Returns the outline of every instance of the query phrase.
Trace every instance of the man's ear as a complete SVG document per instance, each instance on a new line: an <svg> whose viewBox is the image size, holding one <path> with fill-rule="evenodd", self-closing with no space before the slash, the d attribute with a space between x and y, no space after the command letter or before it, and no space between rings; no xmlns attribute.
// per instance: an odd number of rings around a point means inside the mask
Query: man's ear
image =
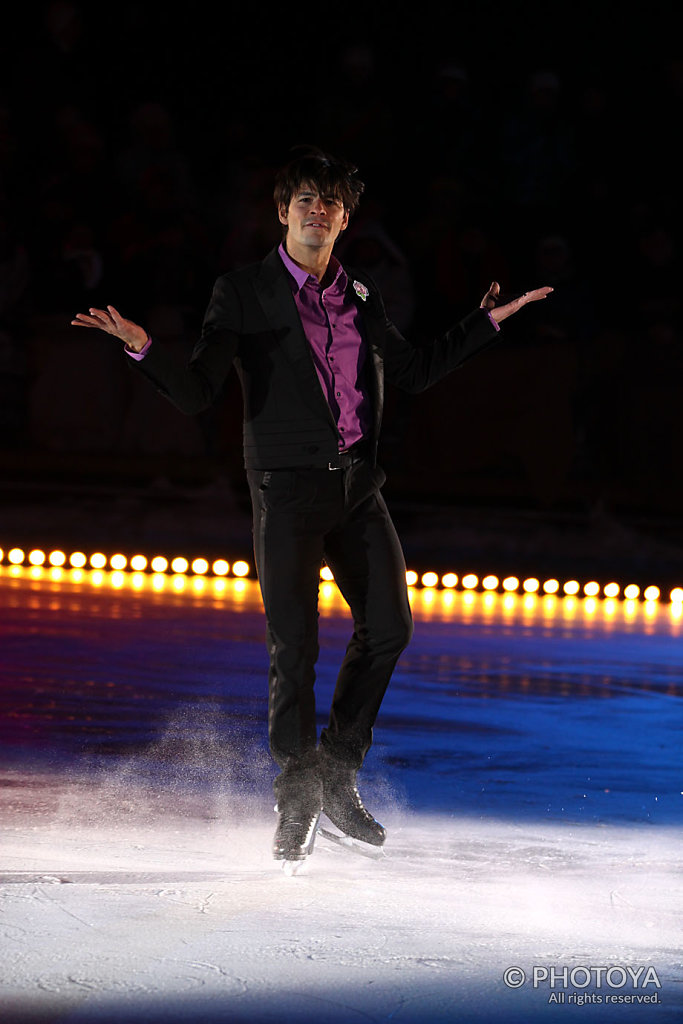
<svg viewBox="0 0 683 1024"><path fill-rule="evenodd" d="M345 209L344 216L340 230L340 232L344 231L348 225L350 215L349 210Z"/></svg>
<svg viewBox="0 0 683 1024"><path fill-rule="evenodd" d="M280 204L278 210L278 215L280 223L284 225L288 225L288 219L287 215L288 209L284 204Z"/></svg>

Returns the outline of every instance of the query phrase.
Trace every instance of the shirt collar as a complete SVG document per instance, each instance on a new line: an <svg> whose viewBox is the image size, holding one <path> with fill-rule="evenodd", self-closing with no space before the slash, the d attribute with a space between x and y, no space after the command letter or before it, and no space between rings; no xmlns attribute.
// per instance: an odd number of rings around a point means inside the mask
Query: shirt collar
<svg viewBox="0 0 683 1024"><path fill-rule="evenodd" d="M278 250L280 256L286 269L294 280L297 292L301 290L310 278L317 285L317 279L297 265L291 258L287 252L284 243L280 243ZM326 286L326 291L332 288L337 288L344 292L348 283L348 278L341 264L333 255L330 262L332 269L336 266L336 270L334 278L330 285Z"/></svg>

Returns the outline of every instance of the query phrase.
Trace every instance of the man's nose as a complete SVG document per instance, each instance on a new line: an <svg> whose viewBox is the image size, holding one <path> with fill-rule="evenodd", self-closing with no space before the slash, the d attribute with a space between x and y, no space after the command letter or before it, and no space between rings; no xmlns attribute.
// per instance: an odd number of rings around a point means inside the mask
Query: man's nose
<svg viewBox="0 0 683 1024"><path fill-rule="evenodd" d="M317 214L326 214L326 209L321 197L317 196L312 200L311 205L311 210Z"/></svg>

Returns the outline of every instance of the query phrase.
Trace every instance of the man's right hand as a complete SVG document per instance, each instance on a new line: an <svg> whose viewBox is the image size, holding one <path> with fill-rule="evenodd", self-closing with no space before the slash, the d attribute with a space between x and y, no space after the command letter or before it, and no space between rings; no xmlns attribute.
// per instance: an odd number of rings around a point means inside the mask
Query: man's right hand
<svg viewBox="0 0 683 1024"><path fill-rule="evenodd" d="M91 308L88 315L79 313L71 322L72 325L100 329L122 340L131 351L140 352L146 344L148 339L147 332L140 326L132 321L123 318L113 306L109 305L105 310Z"/></svg>

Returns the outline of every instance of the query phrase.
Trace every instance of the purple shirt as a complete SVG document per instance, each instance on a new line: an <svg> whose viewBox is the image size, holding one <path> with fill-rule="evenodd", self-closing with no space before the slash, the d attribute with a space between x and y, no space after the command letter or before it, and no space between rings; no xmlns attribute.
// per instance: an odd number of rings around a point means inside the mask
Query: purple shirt
<svg viewBox="0 0 683 1024"><path fill-rule="evenodd" d="M311 352L320 383L339 430L338 450L343 451L367 435L371 416L369 397L364 381L364 368L367 356L367 347L360 330L360 314L355 302L346 295L348 278L341 265L333 256L329 266L335 278L324 289L314 276L310 275L293 261L281 243L278 252L288 273L294 299Z"/></svg>

